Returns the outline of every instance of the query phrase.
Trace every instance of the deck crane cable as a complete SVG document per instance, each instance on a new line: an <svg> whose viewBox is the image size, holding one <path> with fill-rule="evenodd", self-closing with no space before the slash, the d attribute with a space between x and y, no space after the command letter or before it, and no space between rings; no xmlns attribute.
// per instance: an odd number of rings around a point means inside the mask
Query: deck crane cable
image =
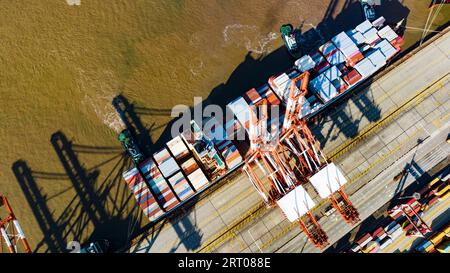
<svg viewBox="0 0 450 273"><path fill-rule="evenodd" d="M430 30L434 21L437 17L441 10L444 5L445 1L441 1L432 18L430 22L430 19L433 12L434 6L436 0L433 0L433 4L428 15L428 16L421 39L420 44L421 46L422 44L424 39Z"/></svg>

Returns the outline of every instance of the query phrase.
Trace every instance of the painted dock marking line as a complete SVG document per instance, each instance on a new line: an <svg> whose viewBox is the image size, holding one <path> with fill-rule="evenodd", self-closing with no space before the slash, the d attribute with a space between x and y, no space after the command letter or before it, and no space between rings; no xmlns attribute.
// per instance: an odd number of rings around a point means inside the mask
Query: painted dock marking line
<svg viewBox="0 0 450 273"><path fill-rule="evenodd" d="M410 106L416 103L420 103L427 95L431 95L438 90L442 87L442 83L439 82L448 77L450 73L447 73L438 80L432 83L427 87L422 90L418 91L413 97L406 100L404 102L400 107L392 107L397 109L392 111L391 115L396 115L391 117L388 114L386 117L371 125L369 125L360 132L367 136L363 138L359 137L361 134L354 138L348 145L352 145L352 147L371 134L369 134L383 125L388 121L392 120L396 116L397 116ZM219 239L220 237L227 236L227 238L219 241L222 243L224 242L230 237L226 235L227 231L225 228L225 232L221 232L221 235L208 241L207 245L198 252L207 252L208 246L212 242ZM286 233L297 224L294 223L282 230L283 234L279 235L280 234L275 235L274 237L278 238ZM336 152L334 158L340 157L351 149L343 148L341 151L345 150L345 152L338 152L342 155L336 157ZM329 200L325 199L315 207L317 208ZM356 180L351 180L345 185L347 186ZM262 249L264 249L266 244L263 244ZM340 147L345 146L345 143L339 146ZM244 220L246 216L239 218ZM439 89L434 89L438 85ZM214 243L215 246L220 243ZM380 162L383 160L378 160L376 161ZM257 208L255 212L259 211ZM371 170L374 166L370 167ZM239 226L243 226L241 223ZM233 230L237 230L234 227ZM363 173L367 172L365 170ZM401 148L395 149L397 150ZM398 145L401 146L402 144ZM260 214L261 212L257 213Z"/></svg>

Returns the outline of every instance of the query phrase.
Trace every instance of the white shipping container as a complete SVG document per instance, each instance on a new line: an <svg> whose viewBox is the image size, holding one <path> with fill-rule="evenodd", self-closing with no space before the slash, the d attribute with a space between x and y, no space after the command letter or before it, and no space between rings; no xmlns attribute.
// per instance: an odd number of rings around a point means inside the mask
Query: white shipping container
<svg viewBox="0 0 450 273"><path fill-rule="evenodd" d="M316 65L316 64L312 58L308 55L306 55L295 61L295 66L302 72L304 72L314 68Z"/></svg>
<svg viewBox="0 0 450 273"><path fill-rule="evenodd" d="M201 169L199 167L198 169L189 175L188 176L189 181L190 181L193 186L197 191L199 190L208 184L209 181L208 180Z"/></svg>
<svg viewBox="0 0 450 273"><path fill-rule="evenodd" d="M189 151L187 147L184 143L180 136L177 136L171 140L168 143L167 141L167 145L169 149L175 157L179 157L178 156L183 154L187 154Z"/></svg>
<svg viewBox="0 0 450 273"><path fill-rule="evenodd" d="M385 65L386 64L386 60L384 55L382 54L380 49L377 49L365 57L367 58L371 61L374 66L378 69Z"/></svg>
<svg viewBox="0 0 450 273"><path fill-rule="evenodd" d="M392 243L392 239L388 237L386 237L386 239L380 243L380 249L384 249L385 248Z"/></svg>
<svg viewBox="0 0 450 273"><path fill-rule="evenodd" d="M364 43L365 42L365 38L362 34L362 33L356 30L353 30L348 32L349 36L353 41L356 45L359 45Z"/></svg>
<svg viewBox="0 0 450 273"><path fill-rule="evenodd" d="M336 96L337 96L338 93L335 87L330 83L324 83L318 91L319 96L326 102L327 102Z"/></svg>
<svg viewBox="0 0 450 273"><path fill-rule="evenodd" d="M350 46L356 46L356 45L350 37L344 32L342 32L340 33L331 39L335 46L339 49L341 49Z"/></svg>
<svg viewBox="0 0 450 273"><path fill-rule="evenodd" d="M353 45L350 45L344 48L340 49L344 56L348 59L349 59L353 56L359 52L359 48L357 46Z"/></svg>
<svg viewBox="0 0 450 273"><path fill-rule="evenodd" d="M359 25L355 27L355 31L356 30L363 34L367 31L371 29L373 27L372 23L368 20L366 20L360 24Z"/></svg>
<svg viewBox="0 0 450 273"><path fill-rule="evenodd" d="M364 58L364 59L357 63L354 67L361 75L363 78L367 77L371 75L376 71L376 67L373 64L368 58Z"/></svg>
<svg viewBox="0 0 450 273"><path fill-rule="evenodd" d="M365 36L365 41L367 44L371 44L375 42L376 40L380 39L380 38L376 29L374 28L372 28L367 31L368 32L363 33L364 38Z"/></svg>
<svg viewBox="0 0 450 273"><path fill-rule="evenodd" d="M398 35L393 31L391 27L387 25L388 26L386 26L378 31L378 35L382 38L384 38L391 42L398 38Z"/></svg>
<svg viewBox="0 0 450 273"><path fill-rule="evenodd" d="M331 42L328 42L319 47L320 53L321 51L324 56L327 56L333 52L333 51L337 50L336 46Z"/></svg>
<svg viewBox="0 0 450 273"><path fill-rule="evenodd" d="M391 45L386 39L384 39L380 41L380 42L373 46L373 48L380 49L386 60L390 59L391 58L396 54L398 50Z"/></svg>
<svg viewBox="0 0 450 273"><path fill-rule="evenodd" d="M175 158L170 157L170 158L166 160L158 166L160 170L164 177L166 177L166 178L170 176L176 172L180 170L178 165L174 159Z"/></svg>
<svg viewBox="0 0 450 273"><path fill-rule="evenodd" d="M328 78L330 82L338 78L342 75L341 71L336 67L338 66L333 66L331 67L322 73Z"/></svg>

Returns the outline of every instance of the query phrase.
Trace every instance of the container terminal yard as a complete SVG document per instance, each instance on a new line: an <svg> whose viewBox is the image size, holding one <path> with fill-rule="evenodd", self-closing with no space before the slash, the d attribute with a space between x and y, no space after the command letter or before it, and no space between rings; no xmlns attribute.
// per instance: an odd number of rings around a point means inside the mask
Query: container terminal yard
<svg viewBox="0 0 450 273"><path fill-rule="evenodd" d="M281 25L280 32L287 50L295 62L293 66L270 76L263 85L252 88L230 101L224 108L233 118L224 120L217 116L190 120L184 128L158 149L150 148L139 140L128 101L122 96L117 96L111 101L124 126L117 138L132 166L122 171L122 181L147 225L145 229L115 252L170 252L264 253L339 252L373 253L378 252L448 252L449 232L448 198L450 186L449 144L450 128L448 111L450 59L450 27L445 28L405 54L400 54L405 41L398 30L399 26L378 15L371 5L381 5L376 1L361 1L364 19L357 24L326 39L320 38L320 44L307 48L297 30L289 24ZM12 252L32 252L27 237L6 197L1 195L0 209L6 210L0 217L1 246ZM81 181L85 179L77 172L82 168L70 148L71 144L62 133L54 133L51 140L71 179ZM80 252L107 252L110 240L97 240L84 245ZM26 164L14 169L16 173L26 173ZM90 194L84 188L75 186L79 195ZM90 198L82 198L87 205Z"/></svg>

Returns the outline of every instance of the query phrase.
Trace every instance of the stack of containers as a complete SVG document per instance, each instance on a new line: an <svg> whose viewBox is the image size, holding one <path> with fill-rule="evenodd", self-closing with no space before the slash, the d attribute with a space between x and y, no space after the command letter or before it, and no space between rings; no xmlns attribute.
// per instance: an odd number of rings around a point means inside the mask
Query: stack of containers
<svg viewBox="0 0 450 273"><path fill-rule="evenodd" d="M323 73L329 80L338 91L340 93L344 92L348 87L348 86L341 78L342 74L340 70L336 67L338 66L332 66L332 67L328 69Z"/></svg>
<svg viewBox="0 0 450 273"><path fill-rule="evenodd" d="M153 156L158 165L159 170L160 170L164 177L168 178L180 170L180 169L174 158L172 157L166 148L163 148L157 152L153 154Z"/></svg>
<svg viewBox="0 0 450 273"><path fill-rule="evenodd" d="M368 253L374 253L378 252L378 251L380 248L380 244L376 241L370 241L367 245L365 249L365 252Z"/></svg>
<svg viewBox="0 0 450 273"><path fill-rule="evenodd" d="M193 190L189 183L183 174L181 170L172 175L168 180L178 197L182 202L194 194ZM175 158L176 162L183 162L190 157L190 153L188 149L179 135L168 142L166 144L172 154Z"/></svg>
<svg viewBox="0 0 450 273"><path fill-rule="evenodd" d="M280 105L280 101L276 94L271 90L268 84L266 84L257 89L258 94L259 94L261 99L265 99L267 100L269 105ZM253 101L251 102L249 101L250 104L254 104L258 102L259 101Z"/></svg>
<svg viewBox="0 0 450 273"><path fill-rule="evenodd" d="M384 229L391 239L394 240L400 236L403 232L403 231L400 225L397 221L394 221L392 222L384 228Z"/></svg>
<svg viewBox="0 0 450 273"><path fill-rule="evenodd" d="M386 61L389 60L400 51L397 49L389 43L386 39L382 39L380 42L373 46L373 48L378 49L379 49L384 56Z"/></svg>
<svg viewBox="0 0 450 273"><path fill-rule="evenodd" d="M366 234L357 241L357 243L360 247L361 250L365 248L368 243L372 241L373 237L372 239L372 236L368 233Z"/></svg>
<svg viewBox="0 0 450 273"><path fill-rule="evenodd" d="M238 97L238 98L228 104L227 107L230 109L237 119L242 127L248 132L249 128L250 116L250 114L254 114L252 113L254 112L250 111L250 107L249 105L243 97Z"/></svg>
<svg viewBox="0 0 450 273"><path fill-rule="evenodd" d="M211 136L214 143L220 153L225 160L228 169L232 169L238 165L242 162L242 158L236 147L229 139L225 138L226 134L225 130L217 120L213 117L206 122L209 124L215 124L211 126Z"/></svg>
<svg viewBox="0 0 450 273"><path fill-rule="evenodd" d="M382 53L380 49L377 49L366 55L366 58L370 60L375 67L375 70L379 70L380 68L386 64L386 59L384 55Z"/></svg>
<svg viewBox="0 0 450 273"><path fill-rule="evenodd" d="M344 81L350 86L354 85L355 84L359 81L360 81L362 77L356 69L352 69L343 77Z"/></svg>
<svg viewBox="0 0 450 273"><path fill-rule="evenodd" d="M156 164L150 159L148 159L143 162L139 164L139 168L144 175L144 177L150 186L152 191L155 195L156 200L162 207L166 211L168 211L175 207L179 203L175 195L159 170Z"/></svg>
<svg viewBox="0 0 450 273"><path fill-rule="evenodd" d="M299 71L304 72L308 71L316 66L316 64L309 54L304 56L295 61L295 65Z"/></svg>
<svg viewBox="0 0 450 273"><path fill-rule="evenodd" d="M393 242L392 241L392 240L387 234L383 227L379 227L378 229L374 231L372 235L375 239L375 241L379 244L379 248L382 249L383 249Z"/></svg>
<svg viewBox="0 0 450 273"><path fill-rule="evenodd" d="M180 136L177 136L168 142L166 144L172 154L175 158L177 162L184 160L182 159L190 155L189 149L188 148L185 144Z"/></svg>
<svg viewBox="0 0 450 273"><path fill-rule="evenodd" d="M373 45L376 43L381 39L379 35L378 37L378 31L374 28L370 28L370 29L363 33L362 33L365 39L365 43L369 45Z"/></svg>
<svg viewBox="0 0 450 273"><path fill-rule="evenodd" d="M159 205L150 191L147 185L136 167L133 167L122 174L127 184L132 191L139 205L142 209L144 214L150 221L154 221L164 214Z"/></svg>
<svg viewBox="0 0 450 273"><path fill-rule="evenodd" d="M378 31L378 35L382 38L384 38L388 40L392 45L396 47L397 50L400 50L400 47L403 43L403 39L396 34L395 31L393 31L391 27L387 25Z"/></svg>
<svg viewBox="0 0 450 273"><path fill-rule="evenodd" d="M421 252L428 253L434 252L435 248L434 244L431 241L427 240L426 240L417 247L416 250Z"/></svg>
<svg viewBox="0 0 450 273"><path fill-rule="evenodd" d="M374 73L376 72L376 67L368 58L364 58L364 59L357 63L354 67L362 77L363 79L368 77Z"/></svg>
<svg viewBox="0 0 450 273"><path fill-rule="evenodd" d="M326 44L322 45L319 49L325 57L329 64L332 65L337 65L346 62L346 58L341 51L337 49L335 45L331 42L327 42Z"/></svg>
<svg viewBox="0 0 450 273"><path fill-rule="evenodd" d="M332 38L332 41L336 47L340 50L345 57L346 58L346 62L349 66L353 66L358 62L364 58L359 49L355 43L345 32L342 32Z"/></svg>
<svg viewBox="0 0 450 273"><path fill-rule="evenodd" d="M322 103L313 95L311 96L310 96L305 100L300 113L299 116L300 119L314 112L319 109L322 105Z"/></svg>
<svg viewBox="0 0 450 273"><path fill-rule="evenodd" d="M209 181L203 172L201 168L200 169L194 159L194 162L185 162L185 165L183 169L195 169L191 173L187 175L188 178L191 183L197 192L206 186L207 186Z"/></svg>
<svg viewBox="0 0 450 273"><path fill-rule="evenodd" d="M319 96L323 101L325 103L332 99L333 98L338 94L336 89L332 84L330 80L323 74L321 74L309 82L309 88Z"/></svg>
<svg viewBox="0 0 450 273"><path fill-rule="evenodd" d="M352 40L356 45L360 45L364 43L365 43L365 39L361 32L355 29L353 29L351 30L346 32L347 34Z"/></svg>
<svg viewBox="0 0 450 273"><path fill-rule="evenodd" d="M328 69L330 64L328 62L320 52L319 50L312 55L311 56L312 59L316 65L315 65L314 69L315 69L317 73L320 73L327 69Z"/></svg>
<svg viewBox="0 0 450 273"><path fill-rule="evenodd" d="M172 176L171 176L168 180L178 197L181 201L184 201L194 194L193 190L186 179L181 171L179 171Z"/></svg>
<svg viewBox="0 0 450 273"><path fill-rule="evenodd" d="M291 79L298 77L301 74L295 70L291 70L277 76L271 77L268 82L271 88L282 102L286 104L289 96L291 83Z"/></svg>
<svg viewBox="0 0 450 273"><path fill-rule="evenodd" d="M261 100L261 97L257 90L254 88L253 88L249 90L243 96L246 101L249 102L250 105L254 104Z"/></svg>

